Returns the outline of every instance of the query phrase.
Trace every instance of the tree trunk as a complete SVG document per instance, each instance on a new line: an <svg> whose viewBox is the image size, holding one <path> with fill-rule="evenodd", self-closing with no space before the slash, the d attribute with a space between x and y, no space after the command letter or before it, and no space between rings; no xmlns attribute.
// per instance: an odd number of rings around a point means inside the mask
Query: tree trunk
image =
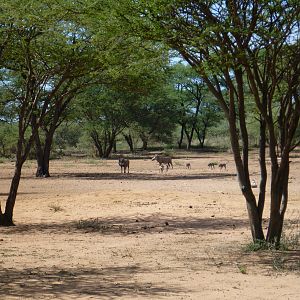
<svg viewBox="0 0 300 300"><path fill-rule="evenodd" d="M183 140L184 134L184 126L185 125L181 124L181 128L180 137L178 143L178 148L181 149L182 147Z"/></svg>
<svg viewBox="0 0 300 300"><path fill-rule="evenodd" d="M143 150L147 150L148 146L148 141L146 140L142 140L143 144L142 143L142 148Z"/></svg>
<svg viewBox="0 0 300 300"><path fill-rule="evenodd" d="M204 123L204 126L202 130L200 132L199 128L198 130L196 126L195 130L200 144L201 149L202 148L204 148L204 144L206 137L207 125L208 124Z"/></svg>
<svg viewBox="0 0 300 300"><path fill-rule="evenodd" d="M264 208L266 191L267 176L266 159L266 123L261 116L260 123L260 132L259 153L259 161L261 178L260 181L259 190L258 211L260 220L262 223L262 216Z"/></svg>
<svg viewBox="0 0 300 300"><path fill-rule="evenodd" d="M98 156L101 157L103 157L104 154L101 141L100 140L97 132L95 130L91 132L90 135L98 152Z"/></svg>
<svg viewBox="0 0 300 300"><path fill-rule="evenodd" d="M148 146L148 139L146 135L144 134L140 134L140 138L141 138L143 144L142 145L142 150L147 150Z"/></svg>
<svg viewBox="0 0 300 300"><path fill-rule="evenodd" d="M13 212L18 190L19 185L21 177L21 171L23 163L21 163L17 161L16 163L14 175L12 180L8 197L6 202L5 211L3 214L0 207L0 226L14 226L13 219Z"/></svg>
<svg viewBox="0 0 300 300"><path fill-rule="evenodd" d="M226 73L228 88L229 86L229 97L230 99L228 121L229 123L229 129L231 144L241 190L246 202L249 220L253 241L260 240L264 240L264 234L262 228L262 224L260 220L256 203L256 200L251 188L248 167L248 136L247 131L245 125L245 119L243 119L244 108L243 105L243 97L239 94L239 104L240 126L242 135L243 149L243 160L240 153L240 148L238 132L236 125L236 115L234 98L235 96L235 90L232 83L230 78L229 73ZM242 83L238 81L238 88L242 89ZM241 93L240 89L239 93Z"/></svg>
<svg viewBox="0 0 300 300"><path fill-rule="evenodd" d="M51 150L53 139L53 134L51 137L50 133L47 133L47 134L44 145L41 144L39 136L37 135L35 139L36 148L36 152L37 164L38 164L36 173L36 177L50 177L49 169L49 165Z"/></svg>
<svg viewBox="0 0 300 300"><path fill-rule="evenodd" d="M190 136L187 135L187 147L186 146L187 150L190 150L191 149L192 141L192 135L188 135Z"/></svg>
<svg viewBox="0 0 300 300"><path fill-rule="evenodd" d="M187 130L185 130L187 138L187 150L189 150L191 149L194 133L196 130L197 119L199 114L200 106L202 101L201 92L199 86L197 86L196 89L196 95L194 95L197 101L196 110L193 116L192 124L190 132L190 135Z"/></svg>
<svg viewBox="0 0 300 300"><path fill-rule="evenodd" d="M113 153L117 153L117 144L116 139L113 144Z"/></svg>
<svg viewBox="0 0 300 300"><path fill-rule="evenodd" d="M189 150L190 150L193 136L192 135L192 131L190 135L189 133L186 127L185 126L184 130L187 140L186 149Z"/></svg>
<svg viewBox="0 0 300 300"><path fill-rule="evenodd" d="M272 181L271 188L271 200L270 219L267 236L267 241L279 247L282 232L284 217L287 205L288 197L288 188L289 166L289 161L288 163L289 158L283 158L282 156L281 164L277 174L276 179Z"/></svg>
<svg viewBox="0 0 300 300"><path fill-rule="evenodd" d="M103 158L108 158L110 156L114 146L115 142L115 136L113 136L107 141L107 145L105 149L104 148L104 153Z"/></svg>
<svg viewBox="0 0 300 300"><path fill-rule="evenodd" d="M124 137L130 149L131 154L132 153L134 152L134 148L133 141L131 134L123 134Z"/></svg>

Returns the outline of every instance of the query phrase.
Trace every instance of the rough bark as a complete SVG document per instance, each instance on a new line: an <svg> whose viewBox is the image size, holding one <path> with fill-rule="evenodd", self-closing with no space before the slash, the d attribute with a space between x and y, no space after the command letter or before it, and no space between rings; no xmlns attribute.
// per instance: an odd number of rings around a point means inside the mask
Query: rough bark
<svg viewBox="0 0 300 300"><path fill-rule="evenodd" d="M22 164L16 163L14 175L11 184L9 194L7 199L4 213L0 212L0 226L13 226L15 225L13 221L13 212L17 195L17 193L21 177L21 174Z"/></svg>
<svg viewBox="0 0 300 300"><path fill-rule="evenodd" d="M124 137L130 149L130 152L133 153L134 151L134 147L133 140L131 134L123 134Z"/></svg>
<svg viewBox="0 0 300 300"><path fill-rule="evenodd" d="M260 175L261 175L259 187L258 211L260 220L262 223L262 217L264 208L266 192L267 175L266 160L266 124L265 122L261 117L260 122L260 134L259 151L259 155Z"/></svg>
<svg viewBox="0 0 300 300"><path fill-rule="evenodd" d="M35 140L36 152L37 166L36 177L50 177L49 166L50 156L51 152L51 148L53 140L53 136L48 136L46 137L44 145L42 145L39 136L37 135Z"/></svg>

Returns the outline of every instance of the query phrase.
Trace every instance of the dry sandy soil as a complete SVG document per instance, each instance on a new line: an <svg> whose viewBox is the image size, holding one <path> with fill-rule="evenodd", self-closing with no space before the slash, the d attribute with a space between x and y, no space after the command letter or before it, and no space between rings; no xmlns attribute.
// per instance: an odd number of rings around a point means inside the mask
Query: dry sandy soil
<svg viewBox="0 0 300 300"><path fill-rule="evenodd" d="M35 179L35 162L30 161L25 164L15 209L14 219L17 226L8 228L0 228L0 299L280 299L300 299L300 249L287 252L246 252L245 247L251 240L245 203L239 189L231 156L227 154L207 154L177 157L174 161L174 168L167 173L160 174L156 163L149 159L131 159L131 174L121 174L116 160L67 159L51 161L52 177L47 179ZM290 198L286 218L290 236L299 230L300 200L300 158L295 157L291 163ZM2 208L6 198L14 165L8 162L0 165L0 196ZM209 170L207 164L211 161L228 161L228 170ZM252 177L258 182L258 162L254 157L251 167ZM191 163L191 171L184 168L187 161ZM269 201L266 205L266 220L268 216Z"/></svg>

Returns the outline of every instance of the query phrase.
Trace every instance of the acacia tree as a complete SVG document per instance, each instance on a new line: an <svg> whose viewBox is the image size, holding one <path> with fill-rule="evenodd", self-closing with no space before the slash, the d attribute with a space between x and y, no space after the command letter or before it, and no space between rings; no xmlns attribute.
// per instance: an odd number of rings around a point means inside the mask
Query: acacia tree
<svg viewBox="0 0 300 300"><path fill-rule="evenodd" d="M204 82L199 76L190 66L186 66L180 63L173 66L175 88L176 88L178 96L178 122L181 128L179 141L178 142L178 147L181 148L183 142L184 134L186 135L187 143L186 147L189 149L191 148L192 142L196 128L197 121L199 116L200 110L201 105L204 99L203 95L204 87Z"/></svg>
<svg viewBox="0 0 300 300"><path fill-rule="evenodd" d="M76 52L78 44L74 42L74 28L80 23L80 30L83 30L82 23L87 24L86 19L82 18L80 12L87 11L86 5L90 4L89 9L97 2L87 0L82 2L49 1L31 2L26 6L21 6L14 1L6 1L0 5L1 14L1 27L0 44L6 46L1 48L1 75L2 83L1 88L6 90L7 97L6 106L15 110L18 123L18 139L16 149L16 155L15 170L7 200L4 213L0 206L0 225L8 226L13 225L13 213L19 184L21 176L22 167L37 136L39 128L43 125L46 117L50 115L52 103L61 99L62 95L70 96L70 90L65 88L71 86L83 67L75 64L83 61L71 60L80 53L87 58L84 62L93 61L94 56L89 52ZM1 34L9 31L9 35ZM94 68L89 69L93 72Z"/></svg>
<svg viewBox="0 0 300 300"><path fill-rule="evenodd" d="M128 113L128 108L129 106L126 102L126 98L123 93L121 93L108 86L103 85L91 88L81 95L78 98L76 105L80 115L81 123L91 138L97 151L99 157L103 158L107 158L110 156L116 141L117 135L119 135L127 125Z"/></svg>
<svg viewBox="0 0 300 300"><path fill-rule="evenodd" d="M56 89L54 89L48 96L44 98L42 103L38 101L44 89L46 80L43 76L36 78L33 68L33 62L31 57L30 44L38 38L41 34L41 30L32 25L25 19L21 20L17 18L11 21L13 25L9 25L13 30L9 47L5 48L3 56L2 88L8 89L7 95L11 97L6 101L6 105L14 108L17 113L18 121L18 138L16 150L16 155L15 170L5 208L4 213L0 206L0 225L13 225L13 211L14 207L21 175L22 166L27 157L37 132L34 130L29 134L29 130L31 122L38 124L42 121L46 113L46 109L49 102ZM28 139L25 135L29 135Z"/></svg>
<svg viewBox="0 0 300 300"><path fill-rule="evenodd" d="M252 236L253 240L266 240L279 246L288 197L289 155L294 146L293 139L298 124L300 111L299 92L299 72L300 65L299 24L300 16L299 1L293 0L281 1L277 0L269 1L258 0L244 1L239 0L221 1L170 1L158 0L146 1L129 1L131 11L136 11L135 18L131 23L135 29L140 28L140 34L147 38L161 40L180 53L185 60L196 70L220 104L228 121L231 144L241 190L246 202ZM259 156L261 175L258 200L254 195L250 182L248 129L246 121L247 111L245 104L245 85L250 87L253 101L260 114L260 147ZM268 147L271 161L270 192L270 214L268 230L265 238L262 226L262 219L266 195L267 172L266 163L266 138L269 142ZM277 141L282 149L279 160L276 154ZM276 140L276 126L279 126L280 138ZM128 1L123 1L123 5L128 5ZM240 131L241 145L239 138Z"/></svg>
<svg viewBox="0 0 300 300"><path fill-rule="evenodd" d="M140 49L135 52L135 67L133 71L129 64L125 73L122 69L119 74L110 80L110 83L91 88L81 95L77 104L81 113L81 118L94 143L100 157L107 157L110 155L118 135L122 133L132 152L134 150L133 139L133 135L138 136L142 141L143 145L143 149L147 149L149 140L170 141L175 126L174 122L176 114L175 106L170 96L169 90L171 90L166 73L161 67L165 63L162 61L157 62L157 57L161 57L161 49L150 54L144 53L146 49ZM145 67L143 63L140 64L139 59L147 55L152 64Z"/></svg>
<svg viewBox="0 0 300 300"><path fill-rule="evenodd" d="M148 147L148 141L153 140L159 142L165 142L170 143L172 140L172 135L175 129L176 119L176 107L173 102L168 93L162 89L157 89L150 94L146 97L142 99L140 106L135 113L135 116L137 125L136 130L137 130L142 141L142 149L147 151ZM142 115L142 118L138 117Z"/></svg>
<svg viewBox="0 0 300 300"><path fill-rule="evenodd" d="M57 129L68 116L70 106L76 96L92 86L108 80L110 71L115 72L114 68L119 65L124 63L123 57L119 55L119 52L126 52L127 46L121 31L118 35L113 33L111 29L106 24L107 13L105 5L98 7L96 6L102 1L91 3L86 2L92 6L84 9L80 9L81 6L72 8L71 14L76 13L76 18L69 20L65 27L64 37L68 39L68 43L52 50L59 51L62 58L62 62L52 61L51 63L47 61L47 65L56 68L58 63L62 72L68 71L61 88L55 97L55 101L49 103L47 115L39 129L35 139L36 152L38 165L36 175L38 177L46 177L50 176L49 169L49 163L54 134ZM41 59L48 59L45 52L40 55ZM60 75L58 72L53 80L58 80Z"/></svg>
<svg viewBox="0 0 300 300"><path fill-rule="evenodd" d="M204 96L205 101L202 102L199 109L199 115L196 122L195 127L196 134L199 141L200 147L203 148L206 140L209 128L210 128L217 124L220 120L221 119L220 110L219 106L210 99L211 95L206 93Z"/></svg>

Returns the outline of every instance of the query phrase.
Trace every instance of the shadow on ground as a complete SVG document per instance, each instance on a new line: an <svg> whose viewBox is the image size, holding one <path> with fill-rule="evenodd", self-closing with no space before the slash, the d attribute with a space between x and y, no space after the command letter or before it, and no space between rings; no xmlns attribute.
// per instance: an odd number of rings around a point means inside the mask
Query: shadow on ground
<svg viewBox="0 0 300 300"><path fill-rule="evenodd" d="M214 172L210 173L188 174L172 174L171 171L168 173L161 174L145 173L131 173L127 174L117 173L71 173L53 174L51 178L73 178L78 179L99 180L158 180L183 180L218 179L222 179L236 176L236 173L218 173Z"/></svg>
<svg viewBox="0 0 300 300"><path fill-rule="evenodd" d="M94 268L73 268L60 270L59 268L47 269L24 269L20 270L14 269L0 269L0 298L7 296L14 297L20 297L20 299L30 298L41 299L47 297L54 299L60 299L61 296L76 299L83 297L92 297L98 299L117 299L123 296L129 298L148 297L152 299L158 299L166 295L170 296L178 293L189 292L176 286L172 286L166 282L162 282L159 284L148 282L143 283L134 281L134 276L140 273L146 273L152 271L134 265L126 267Z"/></svg>
<svg viewBox="0 0 300 300"><path fill-rule="evenodd" d="M284 250L286 251L278 250L259 250L261 251L247 252L243 251L237 258L237 260L246 265L252 265L254 264L266 266L268 267L267 271L284 272L293 272L300 273L300 250Z"/></svg>
<svg viewBox="0 0 300 300"><path fill-rule="evenodd" d="M248 221L245 219L219 218L201 218L179 217L169 215L155 214L150 216L139 218L130 217L126 218L122 217L100 218L93 218L61 223L49 223L17 224L15 227L1 228L2 234L31 233L35 232L48 234L50 233L55 234L66 233L70 234L75 233L83 233L97 232L104 235L118 235L141 234L148 234L168 232L173 232L176 234L194 234L203 232L203 230L209 231L213 234L220 234L224 231L240 228L244 228L248 227Z"/></svg>

